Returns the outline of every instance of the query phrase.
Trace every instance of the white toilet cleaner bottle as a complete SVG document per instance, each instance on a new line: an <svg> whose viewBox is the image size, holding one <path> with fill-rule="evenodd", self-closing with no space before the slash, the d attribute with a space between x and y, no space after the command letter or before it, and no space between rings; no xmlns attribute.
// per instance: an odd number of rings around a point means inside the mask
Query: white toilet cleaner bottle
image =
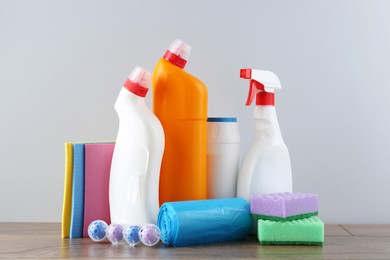
<svg viewBox="0 0 390 260"><path fill-rule="evenodd" d="M240 77L246 79L250 79L250 89L246 105L249 106L256 95L256 104L253 116L256 121L255 129L256 133L256 139L247 152L240 167L237 186L237 197L241 197L249 201L251 195L281 192L292 192L292 176L290 159L288 150L284 142L281 134L274 104L274 89L281 89L281 85L277 76L272 71L267 71L248 69L241 69L240 73Z"/></svg>
<svg viewBox="0 0 390 260"><path fill-rule="evenodd" d="M115 109L119 118L119 129L113 155L110 174L109 193L110 212L111 222L114 223L128 225L144 225L150 223L156 223L159 207L159 200L158 193L160 169L164 147L164 133L160 122L147 106L145 102L145 97L148 91L151 81L151 74L140 67L136 67L131 73L121 90L115 104Z"/></svg>

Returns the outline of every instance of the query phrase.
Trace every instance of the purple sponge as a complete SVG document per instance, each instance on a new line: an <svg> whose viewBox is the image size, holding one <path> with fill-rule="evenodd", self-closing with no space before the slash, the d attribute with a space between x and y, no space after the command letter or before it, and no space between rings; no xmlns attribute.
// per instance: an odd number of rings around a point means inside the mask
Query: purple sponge
<svg viewBox="0 0 390 260"><path fill-rule="evenodd" d="M252 195L250 203L250 208L252 216L257 219L264 219L278 221L287 221L295 219L300 219L318 215L318 195L314 194L306 193L307 194L295 192L295 193L286 192L284 193L278 193L258 195Z"/></svg>

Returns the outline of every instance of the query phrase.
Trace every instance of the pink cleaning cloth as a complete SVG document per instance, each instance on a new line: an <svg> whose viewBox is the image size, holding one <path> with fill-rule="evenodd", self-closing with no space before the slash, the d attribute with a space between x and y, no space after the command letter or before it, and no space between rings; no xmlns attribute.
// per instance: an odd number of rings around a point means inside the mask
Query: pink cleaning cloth
<svg viewBox="0 0 390 260"><path fill-rule="evenodd" d="M96 143L94 144L85 144L85 186L84 209L84 215L83 236L88 238L88 234L87 230L90 223L95 220L103 220L110 225L111 221L110 219L109 196L109 182L111 163L115 143Z"/></svg>

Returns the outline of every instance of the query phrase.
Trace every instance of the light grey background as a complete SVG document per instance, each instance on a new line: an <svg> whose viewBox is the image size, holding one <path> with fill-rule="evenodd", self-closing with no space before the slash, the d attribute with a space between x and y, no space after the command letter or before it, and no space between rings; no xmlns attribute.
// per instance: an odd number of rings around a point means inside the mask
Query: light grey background
<svg viewBox="0 0 390 260"><path fill-rule="evenodd" d="M204 81L209 91L209 116L238 116L242 140L242 156L254 138L253 107L244 107L249 83L239 78L239 69L243 67L272 70L279 75L284 89L276 93L277 111L282 132L292 159L294 191L318 193L320 198L320 216L326 223L390 223L390 101L390 1L258 1L198 1L0 1L0 137L0 221L61 221L64 172L64 142L115 139L118 122L113 106L122 84L134 66L141 65L151 70L173 40L179 38L192 45L193 50L186 69Z"/></svg>

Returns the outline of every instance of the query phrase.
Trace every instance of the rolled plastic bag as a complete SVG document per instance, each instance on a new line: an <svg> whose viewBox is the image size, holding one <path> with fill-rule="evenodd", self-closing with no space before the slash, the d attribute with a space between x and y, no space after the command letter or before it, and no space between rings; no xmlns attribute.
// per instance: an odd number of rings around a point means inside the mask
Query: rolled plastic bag
<svg viewBox="0 0 390 260"><path fill-rule="evenodd" d="M250 215L249 205L247 201L241 198L228 198L224 199L200 200L176 202L167 202L162 205L159 212L157 223L161 231L161 239L164 244L170 246L182 246L215 242L220 242L241 239L247 236L252 223Z"/></svg>

